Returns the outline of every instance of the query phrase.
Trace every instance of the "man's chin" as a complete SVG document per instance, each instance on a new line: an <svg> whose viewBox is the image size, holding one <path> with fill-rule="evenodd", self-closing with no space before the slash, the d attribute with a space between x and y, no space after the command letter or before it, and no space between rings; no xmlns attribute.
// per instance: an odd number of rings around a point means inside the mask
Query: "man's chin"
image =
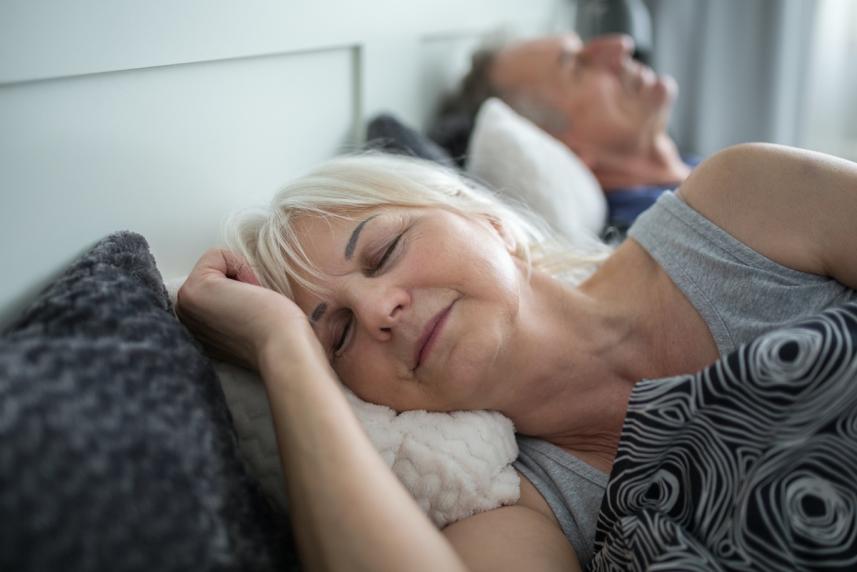
<svg viewBox="0 0 857 572"><path fill-rule="evenodd" d="M672 77L664 75L658 77L657 83L653 84L648 92L644 101L650 115L658 118L659 122L666 123L670 115L675 101L678 94L678 86L676 82Z"/></svg>

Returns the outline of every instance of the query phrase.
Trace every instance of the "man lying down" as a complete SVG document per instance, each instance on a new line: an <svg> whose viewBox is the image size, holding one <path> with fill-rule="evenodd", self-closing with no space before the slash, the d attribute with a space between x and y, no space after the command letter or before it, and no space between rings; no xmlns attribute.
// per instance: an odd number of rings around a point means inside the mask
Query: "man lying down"
<svg viewBox="0 0 857 572"><path fill-rule="evenodd" d="M857 307L853 303L857 286L857 164L792 148L753 144L730 148L703 162L675 193L669 191L630 228L629 239L609 255L565 249L547 227L451 171L414 160L375 154L337 158L277 193L269 210L237 221L231 249L205 252L178 295L177 313L199 338L260 372L271 404L301 557L309 569L540 570L646 566L653 561L718 562L723 568L857 565L857 530L854 517L857 475L857 351ZM519 434L521 493L515 504L479 513L439 529L432 524L380 458L353 415L338 382L364 400L404 411L490 410L510 418ZM559 278L585 265L596 269L577 285Z"/></svg>
<svg viewBox="0 0 857 572"><path fill-rule="evenodd" d="M584 43L576 33L485 44L473 54L470 69L455 90L446 97L430 135L456 157L464 157L469 149L468 143L479 109L488 98L497 97L548 133L574 153L592 172L604 192L608 205L608 226L623 236L636 217L652 205L662 193L678 187L699 161L696 157L680 153L677 145L668 132L670 118L679 90L675 80L632 58L635 46L632 37L620 34L597 36Z"/></svg>

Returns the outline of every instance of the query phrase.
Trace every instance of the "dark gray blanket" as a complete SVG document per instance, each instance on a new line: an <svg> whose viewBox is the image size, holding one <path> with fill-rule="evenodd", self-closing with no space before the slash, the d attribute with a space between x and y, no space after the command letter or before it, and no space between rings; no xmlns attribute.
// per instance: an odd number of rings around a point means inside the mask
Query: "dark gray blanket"
<svg viewBox="0 0 857 572"><path fill-rule="evenodd" d="M164 286L144 238L121 232L102 241L64 273L0 339L0 570L37 571L289 570L296 566L287 518L272 510L242 465L222 392L207 358L172 313Z"/></svg>

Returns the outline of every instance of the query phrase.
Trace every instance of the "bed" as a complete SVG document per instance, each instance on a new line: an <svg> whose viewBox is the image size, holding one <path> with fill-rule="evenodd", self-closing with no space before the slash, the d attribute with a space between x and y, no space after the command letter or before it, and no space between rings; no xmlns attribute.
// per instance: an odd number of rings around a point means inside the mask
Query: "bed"
<svg viewBox="0 0 857 572"><path fill-rule="evenodd" d="M227 4L158 2L98 4L91 0L49 10L18 0L0 6L0 171L3 177L0 240L5 275L0 299L0 569L21 570L263 570L300 568L283 499L275 498L279 467L248 467L247 449L272 450L271 437L248 443L218 381L219 372L172 315L168 287L187 274L199 254L218 241L223 217L237 208L264 202L279 185L329 156L364 147L366 126L383 111L388 127L425 130L440 96L463 73L471 49L500 26L528 34L570 28L572 7L558 0L407 3L375 0L356 6L343 0L286 5L269 0L242 12ZM828 488L804 487L806 522L789 521L775 540L746 535L754 559L732 558L742 525L768 513L728 513L731 523L710 534L710 514L685 508L705 505L691 481L678 503L673 483L692 474L692 466L643 463L632 447L621 450L599 521L598 569L644 568L656 564L676 569L753 567L764 559L797 554L808 568L823 549L844 569L854 564L853 486L830 475ZM590 247L603 226L605 205L595 182L576 160L522 123L498 101L481 113L467 167L469 174L543 213L571 242ZM746 364L772 364L802 380L808 362L826 375L811 380L837 390L854 376L855 310L846 308L826 314L789 333L762 340L706 370L651 389L633 412L638 427L670 423L692 434L699 404L710 398L740 400L739 387L768 375ZM833 433L847 444L839 449L843 470L852 471L854 408L840 390ZM691 398L673 415L652 419L650 403L675 393ZM250 425L266 408L257 403L244 411ZM831 545L820 545L811 526L824 528ZM797 452L812 451L817 442L806 437ZM822 440L831 426L814 428ZM698 394L685 389L692 384L706 388ZM562 182L575 179L574 194ZM839 369L821 367L836 360Z"/></svg>

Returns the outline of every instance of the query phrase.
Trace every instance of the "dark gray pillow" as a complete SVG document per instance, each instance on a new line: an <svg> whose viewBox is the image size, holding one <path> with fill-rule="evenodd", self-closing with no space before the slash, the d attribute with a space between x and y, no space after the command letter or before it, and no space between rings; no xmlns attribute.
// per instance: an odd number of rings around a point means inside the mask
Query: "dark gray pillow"
<svg viewBox="0 0 857 572"><path fill-rule="evenodd" d="M445 150L429 138L403 123L391 114L384 113L376 116L368 123L366 148L368 148L430 160L448 167L455 167L456 163Z"/></svg>
<svg viewBox="0 0 857 572"><path fill-rule="evenodd" d="M270 507L241 464L229 414L213 369L195 341L173 315L163 283L144 238L133 233L117 233L101 241L49 287L0 340L0 570L21 571L287 570L297 568L287 518Z"/></svg>

